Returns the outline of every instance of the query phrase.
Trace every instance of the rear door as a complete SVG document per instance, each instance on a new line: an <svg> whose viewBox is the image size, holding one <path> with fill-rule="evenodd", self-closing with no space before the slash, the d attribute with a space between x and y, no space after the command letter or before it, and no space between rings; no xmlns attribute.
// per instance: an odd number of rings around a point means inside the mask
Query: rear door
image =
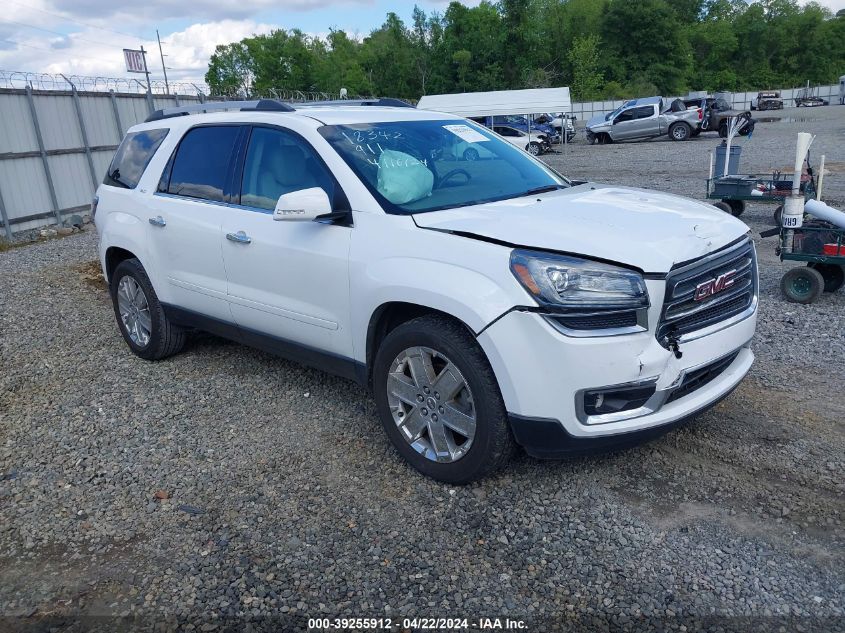
<svg viewBox="0 0 845 633"><path fill-rule="evenodd" d="M247 139L241 178L237 178L231 207L225 209L221 235L216 250L222 250L228 278L227 291L232 313L247 343L253 337L262 337L257 343L271 347L274 339L280 353L290 353L294 347L311 348L349 358L353 357L351 337L347 325L349 321L349 254L352 226L348 224L330 224L315 222L274 221L273 210L280 195L303 189L320 186L327 192L335 210L349 210L345 195L316 151L301 135L288 128L255 126Z"/></svg>
<svg viewBox="0 0 845 633"><path fill-rule="evenodd" d="M635 107L633 129L637 137L657 136L661 134L659 115L656 105L647 105Z"/></svg>
<svg viewBox="0 0 845 633"><path fill-rule="evenodd" d="M195 126L184 135L163 173L156 194L152 196L150 217L148 224L149 244L159 271L159 277L164 279L167 287L163 294L169 304L187 311L221 320L232 321L226 294L226 278L220 246L221 225L225 212L224 203L226 184L234 164L237 139L244 129L237 125Z"/></svg>

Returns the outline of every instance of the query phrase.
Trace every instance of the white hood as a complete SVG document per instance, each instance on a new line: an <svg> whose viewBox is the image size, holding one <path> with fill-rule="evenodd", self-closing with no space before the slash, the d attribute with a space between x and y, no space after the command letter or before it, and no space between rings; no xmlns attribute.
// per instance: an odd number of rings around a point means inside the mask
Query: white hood
<svg viewBox="0 0 845 633"><path fill-rule="evenodd" d="M527 197L468 207L416 214L413 219L421 227L453 231L485 237L524 247L563 252L627 264L648 273L666 273L676 264L708 254L742 237L749 229L745 224L713 206L678 196L640 189L587 183L568 189Z"/></svg>

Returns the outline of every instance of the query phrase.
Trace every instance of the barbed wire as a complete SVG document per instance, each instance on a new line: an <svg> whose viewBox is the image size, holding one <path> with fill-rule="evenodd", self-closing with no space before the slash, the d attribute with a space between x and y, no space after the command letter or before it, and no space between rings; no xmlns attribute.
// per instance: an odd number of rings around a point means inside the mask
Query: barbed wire
<svg viewBox="0 0 845 633"><path fill-rule="evenodd" d="M66 75L59 73L43 73L27 71L14 71L0 70L0 89L24 89L28 86L35 90L70 90L75 86L78 91L95 92L107 92L144 94L148 91L144 81L133 78L119 78L98 76ZM225 93L215 93L204 83L180 82L171 81L168 85L162 80L151 80L150 88L153 94L162 95L168 93L176 95L190 95L210 99L229 100L270 98L288 102L301 102L331 100L339 100L343 98L358 99L375 98L370 95L343 95L333 92L313 90L307 91L283 88L272 88L262 91L251 91L247 94L235 90Z"/></svg>
<svg viewBox="0 0 845 633"><path fill-rule="evenodd" d="M98 76L66 75L58 73L43 73L24 71L14 71L0 70L0 88L24 89L28 86L33 89L44 90L70 90L74 85L78 91L101 91L106 92L110 90L123 93L138 93L143 94L147 92L147 87L144 81L131 78L119 78ZM199 93L209 95L209 88L205 83L171 82L167 84L162 80L151 80L150 90L155 94L164 94L168 91L173 94L195 95Z"/></svg>

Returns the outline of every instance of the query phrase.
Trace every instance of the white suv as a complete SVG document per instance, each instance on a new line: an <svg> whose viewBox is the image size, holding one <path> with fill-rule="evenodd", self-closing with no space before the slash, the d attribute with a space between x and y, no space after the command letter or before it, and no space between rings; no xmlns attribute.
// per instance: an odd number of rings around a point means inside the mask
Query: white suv
<svg viewBox="0 0 845 633"><path fill-rule="evenodd" d="M196 106L160 112L128 131L94 200L102 266L110 285L118 326L133 353L152 361L178 353L191 329L209 331L356 380L372 389L383 426L399 453L425 475L453 483L469 482L502 465L518 443L533 457L552 457L628 444L659 434L728 396L750 369L757 308L757 274L754 248L744 224L710 206L684 198L637 189L572 182L482 126L444 114L371 102L292 107L275 101L227 103L240 110L196 114ZM453 149L461 143L485 147L475 161L461 160Z"/></svg>

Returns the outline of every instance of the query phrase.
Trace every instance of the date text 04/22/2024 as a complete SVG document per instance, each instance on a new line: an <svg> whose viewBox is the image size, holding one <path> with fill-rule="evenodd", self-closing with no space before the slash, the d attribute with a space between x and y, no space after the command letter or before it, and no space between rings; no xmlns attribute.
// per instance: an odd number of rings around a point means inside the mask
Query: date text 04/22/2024
<svg viewBox="0 0 845 633"><path fill-rule="evenodd" d="M471 628L477 630L527 630L527 625L523 620L507 618L490 618L486 617L474 619L464 618L402 618L401 620L389 618L311 618L308 622L308 631L353 630L388 630L392 629L417 631L424 630L466 630Z"/></svg>

